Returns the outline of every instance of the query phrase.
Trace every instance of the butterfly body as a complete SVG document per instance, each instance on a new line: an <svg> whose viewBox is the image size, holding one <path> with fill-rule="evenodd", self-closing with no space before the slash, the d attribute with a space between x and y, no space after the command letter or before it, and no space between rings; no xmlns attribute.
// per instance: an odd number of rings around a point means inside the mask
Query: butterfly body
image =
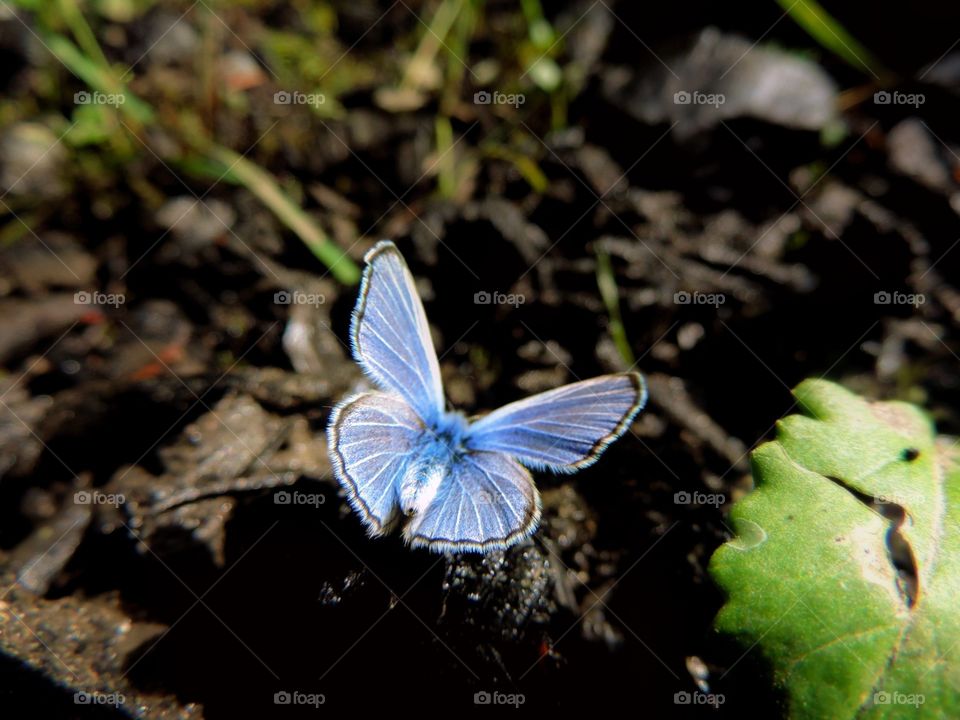
<svg viewBox="0 0 960 720"><path fill-rule="evenodd" d="M404 517L403 537L412 545L440 552L461 551L484 552L507 547L533 532L540 521L541 501L529 469L570 473L592 464L610 443L624 433L647 399L643 379L637 372L608 375L574 383L505 406L478 419L467 419L461 412L446 410L437 360L424 311L404 260L392 242L381 241L369 253L351 328L354 359L380 389L346 398L333 409L328 425L329 447L334 473L371 536L385 534Z"/></svg>
<svg viewBox="0 0 960 720"><path fill-rule="evenodd" d="M424 511L435 498L441 483L447 479L451 469L457 465L468 451L464 443L467 435L468 423L464 415L458 412L447 412L440 415L437 421L425 428L416 444L417 452L409 458L400 482L399 501L402 514L411 517Z"/></svg>

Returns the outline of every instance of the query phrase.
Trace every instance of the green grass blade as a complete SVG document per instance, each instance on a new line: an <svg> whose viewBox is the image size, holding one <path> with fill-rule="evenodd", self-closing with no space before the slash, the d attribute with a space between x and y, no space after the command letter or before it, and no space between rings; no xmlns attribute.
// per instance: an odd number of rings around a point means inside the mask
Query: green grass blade
<svg viewBox="0 0 960 720"><path fill-rule="evenodd" d="M597 264L597 280L600 293L607 310L610 324L610 334L620 355L631 369L635 364L635 357L628 339L621 315L618 289L609 255L605 250L598 248L596 252Z"/></svg>
<svg viewBox="0 0 960 720"><path fill-rule="evenodd" d="M881 82L890 74L880 61L815 0L777 0L778 3L794 21L822 46L837 55L853 67L869 74Z"/></svg>
<svg viewBox="0 0 960 720"><path fill-rule="evenodd" d="M47 33L43 35L43 42L64 66L92 89L107 94L122 94L125 100L117 106L119 111L135 122L144 125L152 123L154 119L154 112L150 106L135 95L114 77L111 71L92 60L67 38L59 34Z"/></svg>
<svg viewBox="0 0 960 720"><path fill-rule="evenodd" d="M209 157L222 164L232 179L242 184L272 211L284 225L296 234L316 257L329 268L332 275L339 281L349 285L359 282L361 271L349 256L330 240L323 231L300 207L287 196L269 173L229 148L213 144L205 149Z"/></svg>

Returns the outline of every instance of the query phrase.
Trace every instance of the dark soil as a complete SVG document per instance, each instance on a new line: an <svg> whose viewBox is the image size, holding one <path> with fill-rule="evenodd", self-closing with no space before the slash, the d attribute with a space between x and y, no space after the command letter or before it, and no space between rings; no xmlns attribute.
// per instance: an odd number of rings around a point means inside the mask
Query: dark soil
<svg viewBox="0 0 960 720"><path fill-rule="evenodd" d="M827 8L874 56L864 69L819 46L775 2L738 4L545 3L553 39L538 47L515 3L271 3L147 3L82 10L113 71L154 113L138 122L129 108L76 103L74 93L96 87L50 53L61 37L92 57L77 19L54 9L0 11L0 53L5 67L0 122L0 696L3 717L291 718L372 706L469 712L484 692L534 708L635 710L645 717L779 715L760 651L715 636L710 625L723 600L706 573L711 553L732 535L725 513L751 486L748 455L794 407L790 389L806 377L827 377L871 398L908 400L926 406L944 433L957 433L960 199L960 51L953 47L960 10L927 1L890 10L860 1ZM357 287L329 268L264 204L260 187L212 160L215 146L229 148L260 168L355 265L380 237L393 238L415 274L434 333L449 402L472 414L578 379L634 368L648 378L651 400L628 433L593 466L572 476L536 475L545 517L535 536L499 554L443 556L405 547L398 534L372 540L338 493L325 452L329 408L363 381L346 348ZM461 12L419 76L408 71L433 22L456 6ZM564 73L554 90L527 67L543 55ZM325 94L322 106L275 104L280 90ZM524 94L522 105L476 104L475 91ZM724 94L723 105L673 102L682 91ZM674 696L700 689L723 704L683 706ZM324 296L314 306L277 303L278 291ZM317 505L277 504L279 491L321 497ZM479 292L521 296L522 304L477 304ZM783 93L754 95L762 77ZM323 695L322 708L294 704L311 694ZM276 693L303 694L289 706L276 704ZM804 79L783 74L795 62Z"/></svg>

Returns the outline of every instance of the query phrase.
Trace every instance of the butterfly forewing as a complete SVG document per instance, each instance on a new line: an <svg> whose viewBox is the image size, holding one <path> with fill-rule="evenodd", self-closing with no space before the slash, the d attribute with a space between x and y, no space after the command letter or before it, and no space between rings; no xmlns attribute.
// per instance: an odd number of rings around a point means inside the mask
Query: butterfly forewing
<svg viewBox="0 0 960 720"><path fill-rule="evenodd" d="M572 472L595 461L608 444L624 432L646 400L646 391L640 374L626 373L617 375L607 375L571 384L509 404L477 420L471 427L467 443L471 449L506 453L532 469L546 468L559 472Z"/></svg>
<svg viewBox="0 0 960 720"><path fill-rule="evenodd" d="M355 361L383 388L398 394L427 422L433 422L445 408L438 362L423 307L405 262L394 244L383 240L366 255L367 262L351 329Z"/></svg>

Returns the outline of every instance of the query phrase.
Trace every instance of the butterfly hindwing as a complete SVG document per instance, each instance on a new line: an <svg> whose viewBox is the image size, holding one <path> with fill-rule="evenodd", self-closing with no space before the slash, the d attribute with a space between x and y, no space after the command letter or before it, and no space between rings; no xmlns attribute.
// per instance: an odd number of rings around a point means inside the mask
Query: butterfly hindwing
<svg viewBox="0 0 960 720"><path fill-rule="evenodd" d="M445 407L438 362L423 307L404 259L392 242L382 241L368 252L359 297L353 314L351 336L355 360L382 388L398 394L427 422L435 421Z"/></svg>
<svg viewBox="0 0 960 720"><path fill-rule="evenodd" d="M540 497L528 470L504 454L495 452L471 452L463 455L450 464L447 475L427 509L410 520L402 532L414 548L422 546L438 552L485 551L505 548L531 533L538 525L541 509Z"/></svg>
<svg viewBox="0 0 960 720"><path fill-rule="evenodd" d="M467 443L471 449L506 453L532 469L548 469L558 472L573 472L594 462L608 445L625 431L646 401L646 389L642 377L635 372L599 377L571 384L509 404L475 421L471 426Z"/></svg>
<svg viewBox="0 0 960 720"><path fill-rule="evenodd" d="M353 396L341 402L333 411L328 426L329 451L335 475L344 489L351 505L364 521L371 535L378 535L387 531L398 517L398 483L403 474L410 455L416 451L422 435L423 425L416 413L403 399L386 393L369 392Z"/></svg>

